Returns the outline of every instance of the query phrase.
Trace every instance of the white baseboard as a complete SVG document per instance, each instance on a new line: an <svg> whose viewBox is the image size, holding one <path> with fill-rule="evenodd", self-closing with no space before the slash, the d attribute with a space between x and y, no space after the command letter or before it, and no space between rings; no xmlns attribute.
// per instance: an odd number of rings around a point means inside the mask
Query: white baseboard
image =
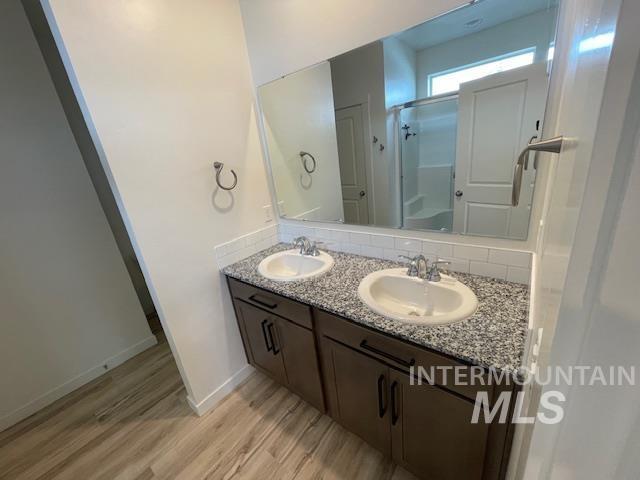
<svg viewBox="0 0 640 480"><path fill-rule="evenodd" d="M226 381L219 387L208 395L205 399L198 403L195 403L191 397L187 395L187 400L190 406L197 415L201 416L216 406L223 399L244 381L254 371L253 367L247 364Z"/></svg>
<svg viewBox="0 0 640 480"><path fill-rule="evenodd" d="M157 344L156 336L152 335L113 356L106 359L90 369L62 384L54 388L23 406L0 418L0 432L12 426L66 395L91 381L108 371L123 363L136 355Z"/></svg>

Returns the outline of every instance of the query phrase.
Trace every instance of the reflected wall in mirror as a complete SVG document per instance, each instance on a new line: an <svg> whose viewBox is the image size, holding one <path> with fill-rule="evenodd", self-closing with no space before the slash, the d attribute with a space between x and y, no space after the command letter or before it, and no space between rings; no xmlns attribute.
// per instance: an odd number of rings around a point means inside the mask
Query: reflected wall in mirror
<svg viewBox="0 0 640 480"><path fill-rule="evenodd" d="M259 87L259 96L270 164L280 215L285 218L447 232L526 240L536 175L533 161L526 170L518 208L510 206L513 171L518 154L532 138L540 137L553 50L558 4L553 0L530 0L522 3L509 0L483 0Z"/></svg>

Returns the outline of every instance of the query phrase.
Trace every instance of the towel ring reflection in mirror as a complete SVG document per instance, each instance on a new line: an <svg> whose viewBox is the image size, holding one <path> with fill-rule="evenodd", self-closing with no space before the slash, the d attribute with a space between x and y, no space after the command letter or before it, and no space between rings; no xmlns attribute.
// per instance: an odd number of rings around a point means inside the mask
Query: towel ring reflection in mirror
<svg viewBox="0 0 640 480"><path fill-rule="evenodd" d="M313 155L307 152L303 151L302 150L299 154L301 158L302 164L305 171L309 174L313 173L316 169L316 161ZM305 157L309 157L313 163L313 167L309 169L307 162L307 158Z"/></svg>
<svg viewBox="0 0 640 480"><path fill-rule="evenodd" d="M232 168L230 171L234 178L233 184L231 186L227 187L221 184L220 177L222 171L224 166L223 162L214 162L214 167L216 171L216 183L221 189L229 191L235 188L237 184L237 176L234 170Z"/></svg>

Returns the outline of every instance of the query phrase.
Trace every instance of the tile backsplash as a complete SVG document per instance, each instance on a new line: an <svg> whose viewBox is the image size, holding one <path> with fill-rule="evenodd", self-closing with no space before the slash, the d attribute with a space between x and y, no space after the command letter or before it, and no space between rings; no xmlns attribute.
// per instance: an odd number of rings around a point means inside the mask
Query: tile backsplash
<svg viewBox="0 0 640 480"><path fill-rule="evenodd" d="M318 228L302 225L280 224L278 228L278 237L280 242L291 242L295 237L303 235L310 239L320 242L328 249L367 256L392 260L398 260L399 255L412 256L421 253L430 261L445 260L450 262L449 270L501 279L524 284L529 284L531 272L531 256L530 252L436 241L382 234L355 232L325 228Z"/></svg>
<svg viewBox="0 0 640 480"><path fill-rule="evenodd" d="M242 236L230 241L216 246L214 250L217 262L220 269L272 246L279 242L277 225L275 224Z"/></svg>
<svg viewBox="0 0 640 480"><path fill-rule="evenodd" d="M391 260L398 260L399 255L411 256L421 253L430 261L445 260L450 262L449 269L454 271L496 278L529 285L531 273L531 256L530 252L419 239L382 234L355 232L325 228L318 228L302 225L280 224L267 227L242 236L215 247L216 260L220 269L280 242L291 242L295 237L303 235L310 239L318 242L328 249L338 251Z"/></svg>

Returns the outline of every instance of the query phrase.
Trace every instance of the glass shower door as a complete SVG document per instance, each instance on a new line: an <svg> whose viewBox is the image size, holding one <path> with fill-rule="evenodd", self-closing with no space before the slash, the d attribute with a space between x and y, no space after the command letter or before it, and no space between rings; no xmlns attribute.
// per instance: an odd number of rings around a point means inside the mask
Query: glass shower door
<svg viewBox="0 0 640 480"><path fill-rule="evenodd" d="M400 146L402 181L402 228L447 231L451 231L453 222L453 181L455 169L457 125L457 97L404 108L400 111Z"/></svg>

